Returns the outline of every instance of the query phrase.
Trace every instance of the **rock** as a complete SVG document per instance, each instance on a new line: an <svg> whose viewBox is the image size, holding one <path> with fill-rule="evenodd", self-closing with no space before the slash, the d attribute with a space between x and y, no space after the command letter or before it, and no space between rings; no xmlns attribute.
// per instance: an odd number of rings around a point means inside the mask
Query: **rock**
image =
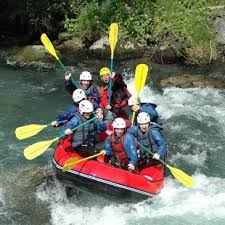
<svg viewBox="0 0 225 225"><path fill-rule="evenodd" d="M61 44L63 41L72 40L73 38L73 34L68 32L62 32L58 34L58 40Z"/></svg>
<svg viewBox="0 0 225 225"><path fill-rule="evenodd" d="M28 216L30 223L28 224L34 224L41 225L46 223L46 221L49 221L50 217L49 213L47 209L46 203L39 201L36 196L37 188L40 185L45 184L46 179L53 174L52 168L34 165L26 165L22 164L18 164L16 168L13 167L6 171L4 171L4 175L2 175L2 184L4 188L5 201L8 206L12 208L12 210L23 215Z"/></svg>
<svg viewBox="0 0 225 225"><path fill-rule="evenodd" d="M114 54L116 53L116 58L119 59L127 59L141 57L146 56L150 53L147 51L145 51L149 48L145 45L137 42L138 41L132 40L128 40L130 41L118 41L118 42L115 49ZM89 54L92 56L96 57L105 58L107 55L110 59L111 52L108 40L108 36L104 36L92 44L89 49Z"/></svg>
<svg viewBox="0 0 225 225"><path fill-rule="evenodd" d="M60 51L64 51L68 53L77 53L75 54L80 53L78 54L82 53L84 46L81 41L81 40L77 38L73 38L72 40L67 40L62 43L59 47L60 47Z"/></svg>
<svg viewBox="0 0 225 225"><path fill-rule="evenodd" d="M160 81L160 84L164 87L174 86L183 88L202 87L211 87L221 89L225 89L225 82L218 79L206 77L199 75L193 75L183 74L185 75L181 75L173 76L169 77Z"/></svg>
<svg viewBox="0 0 225 225"><path fill-rule="evenodd" d="M20 48L19 49L15 54L11 56L11 60L17 62L15 63L20 63L28 61L35 61L49 63L49 62L53 62L55 61L54 57L50 55L50 54L45 48L43 45L30 45Z"/></svg>
<svg viewBox="0 0 225 225"><path fill-rule="evenodd" d="M225 45L225 17L217 16L218 17L214 17L213 22L213 24L215 32L215 42L220 45Z"/></svg>
<svg viewBox="0 0 225 225"><path fill-rule="evenodd" d="M125 59L123 58L129 59L134 58L145 57L152 56L152 51L151 51L149 46L148 46L144 43L140 43L135 40L131 40L133 39L126 41L118 43L119 47L117 51L117 52L120 56L121 59Z"/></svg>
<svg viewBox="0 0 225 225"><path fill-rule="evenodd" d="M108 36L105 36L101 38L92 44L89 48L89 54L93 56L96 56L102 58L103 56L103 58L110 54L110 48L108 40Z"/></svg>
<svg viewBox="0 0 225 225"><path fill-rule="evenodd" d="M153 59L156 63L165 64L175 63L179 61L181 57L181 55L176 47L172 45L164 43L164 44L160 46L160 47L155 50L153 57Z"/></svg>

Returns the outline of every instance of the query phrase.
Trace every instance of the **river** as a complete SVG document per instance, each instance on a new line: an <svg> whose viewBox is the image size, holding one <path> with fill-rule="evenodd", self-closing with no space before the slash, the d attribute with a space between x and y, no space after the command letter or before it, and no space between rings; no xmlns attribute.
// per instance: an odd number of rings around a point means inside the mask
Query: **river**
<svg viewBox="0 0 225 225"><path fill-rule="evenodd" d="M158 104L157 110L164 125L164 131L169 149L168 164L183 170L198 182L193 189L187 189L181 184L167 171L165 186L161 193L153 199L137 203L118 204L100 196L93 196L83 195L68 200L60 183L52 177L51 162L54 144L42 155L36 159L31 161L26 160L23 155L23 149L27 146L41 140L47 140L59 135L56 129L49 127L34 137L21 141L17 140L14 133L16 127L32 123L41 124L47 124L71 105L71 97L65 92L63 84L63 74L61 70L54 71L25 69L4 65L0 65L0 149L0 225L13 224L17 225L24 224L40 225L44 224L63 225L85 225L89 224L96 225L104 224L109 225L145 225L149 224L160 225L221 225L225 224L225 96L225 91L209 88L198 88L182 89L173 87L161 90L158 84L160 79L171 74L190 72L224 79L223 75L225 67L215 69L207 68L203 69L186 67L177 65L161 65L151 64L152 68L147 84L142 93L141 98ZM133 62L118 63L117 68L125 73L127 82L130 90L134 90L132 70L127 70L128 65L136 65L137 61ZM74 72L78 72L77 68L73 68ZM97 73L94 78L98 79Z"/></svg>

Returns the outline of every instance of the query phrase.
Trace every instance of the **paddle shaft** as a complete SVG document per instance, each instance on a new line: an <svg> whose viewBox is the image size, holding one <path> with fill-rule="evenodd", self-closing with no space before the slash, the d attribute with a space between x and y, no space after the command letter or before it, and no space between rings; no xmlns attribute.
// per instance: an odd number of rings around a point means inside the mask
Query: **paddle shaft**
<svg viewBox="0 0 225 225"><path fill-rule="evenodd" d="M57 59L58 62L65 72L69 72L68 71L67 69L61 61L60 59Z"/></svg>
<svg viewBox="0 0 225 225"><path fill-rule="evenodd" d="M103 153L100 152L100 153L87 157L76 161L68 164L67 166L71 167L72 165L72 167L77 164L84 161L91 159L103 154Z"/></svg>
<svg viewBox="0 0 225 225"><path fill-rule="evenodd" d="M62 60L58 59L57 60L62 68L63 68L64 72L68 72L68 70L67 69L61 61ZM76 88L78 88L74 79L71 77L71 80L73 84L74 84Z"/></svg>
<svg viewBox="0 0 225 225"><path fill-rule="evenodd" d="M132 122L131 120L132 127L134 125L135 115L136 113L137 112L133 111L132 116ZM139 93L138 91L136 99L138 99L139 95ZM136 103L137 105L137 102Z"/></svg>
<svg viewBox="0 0 225 225"><path fill-rule="evenodd" d="M108 94L109 98L108 96L109 100L108 98L109 106L111 103L111 97L112 83L112 79L110 75L109 88L109 92ZM112 75L113 67L113 56L111 56L110 70L110 74Z"/></svg>

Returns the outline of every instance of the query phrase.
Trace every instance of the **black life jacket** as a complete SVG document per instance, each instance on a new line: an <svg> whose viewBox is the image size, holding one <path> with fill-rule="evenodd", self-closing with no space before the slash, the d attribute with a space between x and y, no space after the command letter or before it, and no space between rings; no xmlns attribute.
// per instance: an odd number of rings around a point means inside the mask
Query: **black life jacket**
<svg viewBox="0 0 225 225"><path fill-rule="evenodd" d="M149 130L148 130L144 133L139 129L141 128L138 128L137 137L137 141L141 143L144 147L148 148L152 153L156 153L157 151L157 147L153 138L151 134L151 129L151 126ZM144 156L150 157L151 155L151 154L144 150L140 147L140 153L141 157ZM154 129L156 128L152 128L153 129Z"/></svg>
<svg viewBox="0 0 225 225"><path fill-rule="evenodd" d="M93 121L77 129L75 133L73 135L73 139L75 143L79 146L87 146L94 147L96 143L97 130L97 126L95 122ZM76 112L75 115L78 119L78 121L79 121L77 126L81 125L82 124L88 120L83 117L79 112Z"/></svg>

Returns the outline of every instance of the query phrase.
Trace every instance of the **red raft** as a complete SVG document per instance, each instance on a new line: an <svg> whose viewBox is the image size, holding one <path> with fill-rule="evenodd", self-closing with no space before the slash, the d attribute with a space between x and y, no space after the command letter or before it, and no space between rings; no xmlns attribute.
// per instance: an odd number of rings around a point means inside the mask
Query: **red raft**
<svg viewBox="0 0 225 225"><path fill-rule="evenodd" d="M53 166L55 170L57 178L64 184L66 188L71 188L79 190L86 192L95 193L99 194L103 196L108 195L124 199L136 199L141 200L159 194L163 187L165 171L163 165L159 164L148 167L139 172L132 173L128 171L113 167L109 164L105 162L103 157L101 156L94 160L88 160L80 163L76 165L70 170L66 172L62 171L64 163L71 157L77 157L81 158L72 148L69 141L65 140L63 143L59 143L55 150L54 155L53 162Z"/></svg>

